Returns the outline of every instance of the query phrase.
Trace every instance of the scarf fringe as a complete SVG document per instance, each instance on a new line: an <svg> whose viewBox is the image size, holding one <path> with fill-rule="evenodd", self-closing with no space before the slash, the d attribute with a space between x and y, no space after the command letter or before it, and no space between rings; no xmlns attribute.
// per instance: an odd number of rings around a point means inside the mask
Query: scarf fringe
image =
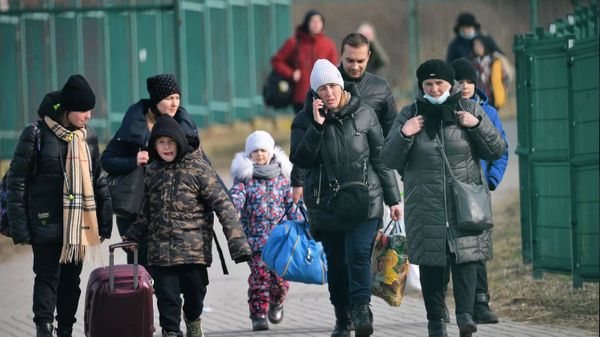
<svg viewBox="0 0 600 337"><path fill-rule="evenodd" d="M101 253L100 246L89 246L70 244L64 244L62 248L61 256L59 261L61 264L74 263L84 263L86 256L88 262L92 259L94 266L97 266L97 256L100 256L100 260L103 268L105 264Z"/></svg>

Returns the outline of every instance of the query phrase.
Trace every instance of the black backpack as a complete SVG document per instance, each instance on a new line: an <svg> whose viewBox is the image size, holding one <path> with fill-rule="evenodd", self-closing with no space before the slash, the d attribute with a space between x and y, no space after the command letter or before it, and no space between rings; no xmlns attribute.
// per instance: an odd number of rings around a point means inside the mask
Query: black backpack
<svg viewBox="0 0 600 337"><path fill-rule="evenodd" d="M9 173L7 172L0 181L0 234L5 235L3 236L11 237L7 211L8 211L7 199L8 197L7 178ZM35 143L34 150L34 172L35 174L36 162L36 153L35 151L40 152L41 148L42 133L39 127L39 122L35 122L32 124L34 131L34 135Z"/></svg>
<svg viewBox="0 0 600 337"><path fill-rule="evenodd" d="M290 105L292 102L294 87L295 83L290 79L286 79L273 70L268 76L265 84L263 88L263 97L266 106L270 106L277 109L284 108ZM295 61L295 66L297 69L298 59L298 50L299 40L296 36Z"/></svg>

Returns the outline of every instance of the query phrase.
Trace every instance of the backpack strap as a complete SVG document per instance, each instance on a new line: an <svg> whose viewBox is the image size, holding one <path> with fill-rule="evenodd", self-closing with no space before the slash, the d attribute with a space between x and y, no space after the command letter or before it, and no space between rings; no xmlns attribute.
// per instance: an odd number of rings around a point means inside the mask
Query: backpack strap
<svg viewBox="0 0 600 337"><path fill-rule="evenodd" d="M42 132L39 126L39 124L40 120L35 122L32 125L34 132L34 150L33 163L34 161L33 175L35 175L37 170L37 152L41 152Z"/></svg>

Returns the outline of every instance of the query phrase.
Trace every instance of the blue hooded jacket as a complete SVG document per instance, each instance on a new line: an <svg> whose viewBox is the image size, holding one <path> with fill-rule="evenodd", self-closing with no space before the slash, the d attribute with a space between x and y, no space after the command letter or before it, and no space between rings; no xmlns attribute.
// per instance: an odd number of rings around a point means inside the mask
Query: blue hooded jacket
<svg viewBox="0 0 600 337"><path fill-rule="evenodd" d="M499 159L490 163L482 160L482 166L485 173L487 182L490 190L495 190L502 180L507 167L509 154L508 145L505 132L502 127L497 110L492 105L488 105L489 99L483 90L477 87L475 96L471 99L478 102L495 126L500 132L506 143L506 150L503 156Z"/></svg>

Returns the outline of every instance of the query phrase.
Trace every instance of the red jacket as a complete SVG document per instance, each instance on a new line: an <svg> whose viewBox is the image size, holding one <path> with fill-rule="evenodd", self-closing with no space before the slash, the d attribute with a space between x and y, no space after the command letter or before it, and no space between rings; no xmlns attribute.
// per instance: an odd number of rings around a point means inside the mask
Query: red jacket
<svg viewBox="0 0 600 337"><path fill-rule="evenodd" d="M292 102L295 104L304 104L306 95L310 87L310 76L315 62L319 59L327 59L337 66L338 60L336 47L333 41L324 36L323 32L318 35L312 36L308 33L298 29L297 28L295 37L288 38L278 52L274 55L271 61L272 66L275 72L286 78L291 79L295 69L301 69L301 77L298 83L294 87L294 92ZM296 47L296 35L299 38L300 43L298 47L298 56L297 67L295 53Z"/></svg>

